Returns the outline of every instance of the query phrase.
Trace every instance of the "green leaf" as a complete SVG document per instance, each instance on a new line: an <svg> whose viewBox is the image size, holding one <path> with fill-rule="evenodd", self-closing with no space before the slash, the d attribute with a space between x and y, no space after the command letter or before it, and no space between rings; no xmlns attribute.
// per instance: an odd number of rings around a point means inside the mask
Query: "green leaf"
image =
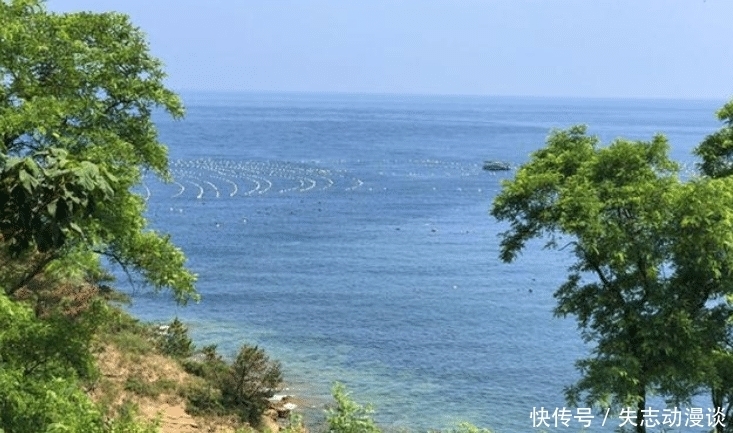
<svg viewBox="0 0 733 433"><path fill-rule="evenodd" d="M49 214L51 217L55 217L56 214L57 200L55 200L53 201L47 205L47 209Z"/></svg>
<svg viewBox="0 0 733 433"><path fill-rule="evenodd" d="M35 188L39 185L39 181L25 170L21 169L18 173L18 178L21 185L27 192L32 194Z"/></svg>
<svg viewBox="0 0 733 433"><path fill-rule="evenodd" d="M83 231L76 223L72 222L69 223L69 228L81 235L83 235Z"/></svg>

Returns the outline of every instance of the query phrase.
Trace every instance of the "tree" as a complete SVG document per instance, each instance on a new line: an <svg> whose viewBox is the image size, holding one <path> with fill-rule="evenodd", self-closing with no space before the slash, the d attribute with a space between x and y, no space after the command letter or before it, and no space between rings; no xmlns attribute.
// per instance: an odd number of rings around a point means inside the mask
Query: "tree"
<svg viewBox="0 0 733 433"><path fill-rule="evenodd" d="M565 392L571 405L583 400L590 405L615 408L634 407L636 414L636 432L644 432L652 420L644 419L647 396L656 393L682 402L698 392L710 378L712 354L726 338L731 309L725 298L732 294L733 259L728 251L733 244L733 183L703 178L680 180L677 165L668 158L668 144L663 136L656 136L649 142L617 140L604 148L596 137L586 135L586 127L578 126L565 131L555 131L549 136L546 147L532 154L530 161L519 169L514 179L506 181L491 210L492 216L511 225L502 235L501 258L507 262L514 260L530 238L544 238L549 249L571 248L575 258L566 281L554 294L557 301L556 316L575 316L583 339L593 345L590 357L576 362L582 378Z"/></svg>
<svg viewBox="0 0 733 433"><path fill-rule="evenodd" d="M733 170L733 101L729 101L717 113L718 120L724 123L723 127L706 137L700 145L695 148L694 153L702 159L698 167L704 177L721 181L725 184L729 183ZM716 432L721 433L725 431L733 431L733 378L733 330L729 326L725 337L711 356L711 366L708 376L707 385L710 389L713 406L721 409L725 417L725 427L716 425ZM733 300L728 296L729 304Z"/></svg>
<svg viewBox="0 0 733 433"><path fill-rule="evenodd" d="M725 124L721 129L708 136L693 152L703 161L699 164L700 171L706 176L713 178L721 178L730 176L733 172L733 101L730 101L721 108L717 113L718 119Z"/></svg>
<svg viewBox="0 0 733 433"><path fill-rule="evenodd" d="M188 328L176 316L173 321L166 328L158 344L161 351L167 355L179 359L184 359L191 356L194 352L195 346L188 333Z"/></svg>
<svg viewBox="0 0 733 433"><path fill-rule="evenodd" d="M197 296L194 287L195 276L185 268L185 257L168 237L147 229L144 200L130 189L141 181L144 171L151 171L164 179L169 179L166 147L159 142L151 116L157 108L177 118L183 115L181 100L164 86L161 63L150 55L143 33L132 25L125 15L114 13L48 13L40 0L0 0L0 258L4 269L0 283L11 296L40 273L55 269L92 279L104 274L99 259L104 255L128 269L139 272L155 289L170 288L178 301L183 303Z"/></svg>
<svg viewBox="0 0 733 433"><path fill-rule="evenodd" d="M80 386L94 376L91 340L103 321L109 319L108 306L98 294L99 284L110 276L101 261L104 256L139 274L156 289L170 288L180 304L196 298L195 275L185 268L185 256L166 236L147 229L144 200L130 190L148 170L168 180L167 147L160 143L151 116L156 109L178 118L184 113L180 99L163 85L164 75L159 61L150 55L143 35L124 15L83 13L55 14L47 12L41 0L0 0L0 431L27 432L47 431L154 432L156 426L135 424L130 413L107 421Z"/></svg>
<svg viewBox="0 0 733 433"><path fill-rule="evenodd" d="M221 388L224 406L235 410L243 420L247 420L253 425L257 425L263 413L268 406L268 398L273 396L275 391L282 385L282 371L279 362L270 360L263 350L256 346L242 345L234 361L222 379Z"/></svg>

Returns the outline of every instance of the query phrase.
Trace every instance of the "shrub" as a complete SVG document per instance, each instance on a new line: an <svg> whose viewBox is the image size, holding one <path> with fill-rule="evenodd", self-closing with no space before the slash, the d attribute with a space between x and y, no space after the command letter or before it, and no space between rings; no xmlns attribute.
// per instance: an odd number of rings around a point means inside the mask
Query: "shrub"
<svg viewBox="0 0 733 433"><path fill-rule="evenodd" d="M217 345L215 344L205 345L201 350L202 355L203 354L206 361L211 362L221 360L221 356L217 352Z"/></svg>
<svg viewBox="0 0 733 433"><path fill-rule="evenodd" d="M202 348L203 361L188 359L182 361L182 366L186 371L203 379L203 383L189 387L184 393L187 400L187 412L194 414L234 414L253 425L258 425L261 416L270 404L267 400L282 383L282 374L280 364L269 359L263 350L255 346L243 345L232 365L227 364L216 351L215 344Z"/></svg>
<svg viewBox="0 0 733 433"><path fill-rule="evenodd" d="M85 311L83 315L72 320L66 317L55 314L43 320L37 317L27 304L9 300L0 288L0 431L19 433L59 430L66 427L70 431L98 431L103 416L81 390L79 379L91 378L93 371L92 357L89 350L90 342L98 318L96 308Z"/></svg>
<svg viewBox="0 0 733 433"><path fill-rule="evenodd" d="M188 328L176 317L171 323L160 340L160 349L165 354L177 358L185 358L192 355L195 347L191 339L188 334Z"/></svg>
<svg viewBox="0 0 733 433"><path fill-rule="evenodd" d="M282 372L279 362L270 360L263 350L255 346L243 345L240 350L234 362L230 367L228 372L223 378L221 385L222 394L224 406L231 409L239 415L241 419L249 422L253 425L257 425L262 414L269 404L267 400L282 383Z"/></svg>
<svg viewBox="0 0 733 433"><path fill-rule="evenodd" d="M181 361L181 365L186 372L202 378L216 387L220 387L223 379L229 370L229 366L216 351L216 345L210 345L205 347L200 351L203 355L203 361L195 359L185 359Z"/></svg>
<svg viewBox="0 0 733 433"><path fill-rule="evenodd" d="M186 412L192 415L223 415L227 413L222 404L221 390L207 382L195 383L188 386L184 391L183 395L186 399Z"/></svg>
<svg viewBox="0 0 733 433"><path fill-rule="evenodd" d="M282 433L307 433L308 430L305 427L302 415L291 412L287 424L284 428L279 431Z"/></svg>
<svg viewBox="0 0 733 433"><path fill-rule="evenodd" d="M129 331L125 331L110 337L107 341L115 345L117 348L125 357L134 359L138 357L150 354L154 352L155 348L150 339L143 335Z"/></svg>
<svg viewBox="0 0 733 433"><path fill-rule="evenodd" d="M205 364L206 363L191 359L185 359L180 361L180 363L184 371L188 373L201 378L205 377Z"/></svg>
<svg viewBox="0 0 733 433"><path fill-rule="evenodd" d="M154 398L164 393L172 391L176 389L176 382L168 379L161 379L151 382L148 381L143 378L135 376L127 377L124 387L125 390L130 391L141 396Z"/></svg>
<svg viewBox="0 0 733 433"><path fill-rule="evenodd" d="M93 433L101 432L103 425L102 415L73 379L65 378L56 378L48 380L25 376L22 372L3 369L0 373L0 431L19 433L35 433L45 431L81 431Z"/></svg>
<svg viewBox="0 0 733 433"><path fill-rule="evenodd" d="M140 422L138 419L138 407L133 403L129 401L125 401L120 409L120 412L118 417L110 421L106 430L106 433L158 433L160 424L160 418L149 422Z"/></svg>
<svg viewBox="0 0 733 433"><path fill-rule="evenodd" d="M350 399L344 385L337 382L332 388L332 395L336 402L336 406L327 410L327 417L326 419L330 433L380 433L381 431L372 419L373 409L370 405L362 406Z"/></svg>

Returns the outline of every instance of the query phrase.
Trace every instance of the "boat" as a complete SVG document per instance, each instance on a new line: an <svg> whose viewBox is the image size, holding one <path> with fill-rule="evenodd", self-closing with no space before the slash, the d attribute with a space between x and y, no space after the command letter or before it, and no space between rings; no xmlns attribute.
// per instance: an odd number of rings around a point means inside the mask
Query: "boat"
<svg viewBox="0 0 733 433"><path fill-rule="evenodd" d="M489 171L504 171L511 170L511 166L508 162L498 161L486 160L483 164L483 169Z"/></svg>

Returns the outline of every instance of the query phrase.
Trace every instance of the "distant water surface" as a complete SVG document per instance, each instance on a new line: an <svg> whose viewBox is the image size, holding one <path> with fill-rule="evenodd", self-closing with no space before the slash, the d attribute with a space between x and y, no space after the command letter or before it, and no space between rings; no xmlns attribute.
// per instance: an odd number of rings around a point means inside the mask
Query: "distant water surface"
<svg viewBox="0 0 733 433"><path fill-rule="evenodd" d="M419 430L452 428L461 419L505 433L532 431L529 414L533 407L563 407L562 390L577 378L573 362L587 353L573 321L553 318L553 292L565 278L570 256L542 249L537 241L512 265L498 260L498 234L505 229L487 214L501 181L515 173L482 171L482 160L502 160L517 166L527 161L530 153L543 146L549 130L584 123L606 142L619 137L648 140L656 133L667 133L675 160L692 164L691 149L718 126L713 114L723 101L609 100L297 94L183 94L188 113L184 120L157 119L161 138L169 147L175 183L163 184L148 176L138 192L148 198L150 224L168 233L187 254L191 268L198 273L202 303L178 309L165 295L155 296L137 287L132 312L145 320L166 321L177 315L189 323L198 345L216 343L222 352L232 356L243 341L259 345L284 364L289 391L307 399L317 414L328 400L331 383L344 381L357 401L375 403L378 421L384 426Z"/></svg>

